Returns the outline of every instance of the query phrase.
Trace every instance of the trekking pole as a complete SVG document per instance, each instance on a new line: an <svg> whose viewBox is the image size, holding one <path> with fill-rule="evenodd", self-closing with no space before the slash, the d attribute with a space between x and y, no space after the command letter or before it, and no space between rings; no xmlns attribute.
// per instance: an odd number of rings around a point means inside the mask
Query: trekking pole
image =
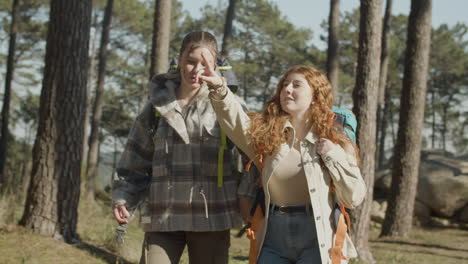
<svg viewBox="0 0 468 264"><path fill-rule="evenodd" d="M123 244L125 240L124 238L127 231L128 223L120 223L115 230L116 235L115 240L118 244ZM126 220L127 220L127 218L123 218Z"/></svg>

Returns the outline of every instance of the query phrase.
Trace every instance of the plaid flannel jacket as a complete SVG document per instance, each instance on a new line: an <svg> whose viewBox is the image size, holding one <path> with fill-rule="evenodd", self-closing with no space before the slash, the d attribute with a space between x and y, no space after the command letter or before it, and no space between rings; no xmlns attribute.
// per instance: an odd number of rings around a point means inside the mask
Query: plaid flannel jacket
<svg viewBox="0 0 468 264"><path fill-rule="evenodd" d="M150 99L132 126L125 149L118 164L117 177L113 182L113 204L124 204L132 210L141 200L145 200L146 210L142 210L142 227L145 232L158 231L216 231L239 227L242 223L239 213L237 201L238 196L252 196L255 191L255 180L252 175L239 173L239 168L234 165L239 163L239 156L229 148L224 152L224 182L222 187L217 186L218 151L221 146L220 128L208 97L208 87L203 86L194 100L182 111L176 102L175 91L179 84L178 79L157 81L158 76L150 82ZM154 128L155 112L161 115L155 132Z"/></svg>

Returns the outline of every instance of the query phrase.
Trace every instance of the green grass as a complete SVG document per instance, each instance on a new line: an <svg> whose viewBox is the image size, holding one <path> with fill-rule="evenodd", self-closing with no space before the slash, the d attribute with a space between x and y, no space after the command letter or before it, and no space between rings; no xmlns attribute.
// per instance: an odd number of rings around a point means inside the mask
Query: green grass
<svg viewBox="0 0 468 264"><path fill-rule="evenodd" d="M414 264L420 263L429 264L451 264L468 263L468 230L457 229L427 228L418 228L414 227L411 232L408 238L403 239L385 238L377 238L380 230L376 228L370 230L370 241L371 251L377 263L394 264L399 264L403 263ZM356 264L361 262L352 262Z"/></svg>
<svg viewBox="0 0 468 264"><path fill-rule="evenodd" d="M99 258L87 251L81 250L71 245L57 241L51 238L45 238L30 232L30 231L20 227L14 226L2 226L0 229L0 264L17 264L15 263L28 264L57 263L57 264L66 263L72 264L87 263L103 264L107 262Z"/></svg>
<svg viewBox="0 0 468 264"><path fill-rule="evenodd" d="M63 264L137 263L140 257L143 234L138 225L138 219L133 219L129 227L125 242L123 246L114 243L114 235L116 224L112 216L109 201L104 198L96 202L84 201L80 202L78 232L83 243L78 245L69 245L51 238L44 237L34 234L30 231L14 224L22 214L22 206L16 206L17 210L12 210L10 201L0 201L0 264L14 264L18 263L33 264L52 263ZM378 263L393 264L434 264L438 263L451 264L468 263L468 230L456 229L430 229L414 228L407 239L384 239L378 238L379 228L373 227L370 231L370 241L371 251ZM231 243L229 264L247 264L247 260L249 243L247 237L235 238L234 234L238 231L233 230ZM187 253L181 259L181 264L188 264ZM356 264L361 262L353 261L352 263Z"/></svg>

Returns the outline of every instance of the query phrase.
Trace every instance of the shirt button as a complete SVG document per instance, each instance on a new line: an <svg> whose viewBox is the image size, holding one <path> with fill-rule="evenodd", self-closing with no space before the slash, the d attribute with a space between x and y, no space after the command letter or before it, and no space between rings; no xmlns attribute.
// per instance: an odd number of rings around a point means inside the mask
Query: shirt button
<svg viewBox="0 0 468 264"><path fill-rule="evenodd" d="M325 159L327 162L331 160L331 159L328 155Z"/></svg>
<svg viewBox="0 0 468 264"><path fill-rule="evenodd" d="M322 217L318 216L316 218L317 221L321 219L320 218Z"/></svg>
<svg viewBox="0 0 468 264"><path fill-rule="evenodd" d="M320 246L321 246L322 248L326 245L322 243Z"/></svg>
<svg viewBox="0 0 468 264"><path fill-rule="evenodd" d="M309 191L312 193L313 193L317 190L314 188Z"/></svg>

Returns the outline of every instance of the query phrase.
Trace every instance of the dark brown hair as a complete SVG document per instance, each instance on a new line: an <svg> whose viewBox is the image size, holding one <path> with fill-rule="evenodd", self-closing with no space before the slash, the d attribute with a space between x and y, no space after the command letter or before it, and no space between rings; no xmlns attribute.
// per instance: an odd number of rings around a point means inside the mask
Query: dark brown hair
<svg viewBox="0 0 468 264"><path fill-rule="evenodd" d="M205 47L209 49L214 57L215 59L218 55L218 53L217 42L214 36L208 32L202 31L195 31L188 33L184 38L181 45L181 47L179 52L179 56L182 57L184 52L186 51L190 51L196 48L201 47Z"/></svg>

